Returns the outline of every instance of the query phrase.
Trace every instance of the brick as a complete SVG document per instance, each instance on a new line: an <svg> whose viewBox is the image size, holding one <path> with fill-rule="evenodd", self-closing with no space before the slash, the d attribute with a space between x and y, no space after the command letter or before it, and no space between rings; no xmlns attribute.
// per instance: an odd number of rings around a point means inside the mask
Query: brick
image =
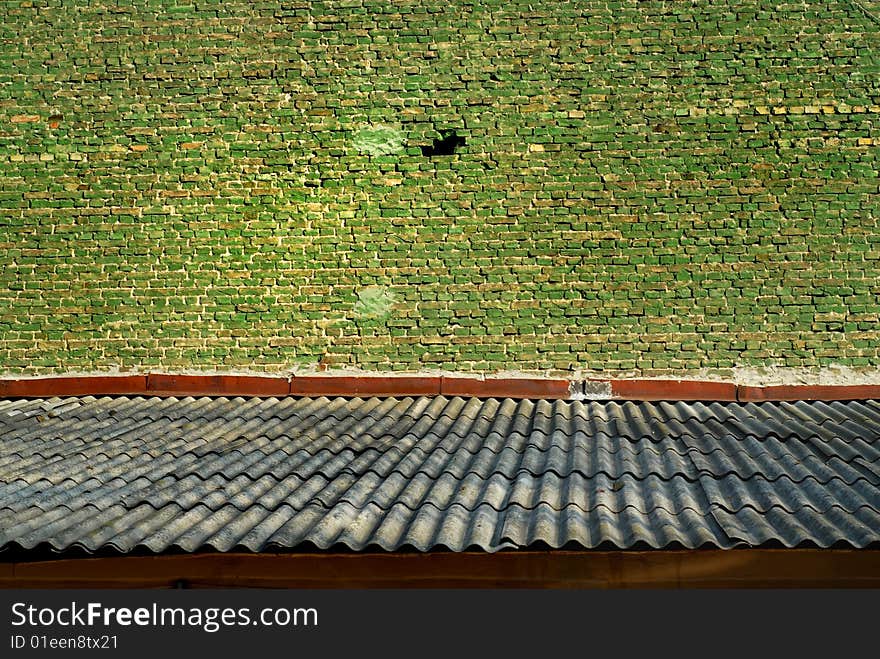
<svg viewBox="0 0 880 659"><path fill-rule="evenodd" d="M655 401L661 400L682 401L694 400L703 401L737 401L737 386L731 383L682 380L611 380L612 397L626 400Z"/></svg>
<svg viewBox="0 0 880 659"><path fill-rule="evenodd" d="M140 394L146 391L147 375L138 376L95 376L73 377L58 377L27 379L0 379L0 397L39 397L101 395L133 395Z"/></svg>
<svg viewBox="0 0 880 659"><path fill-rule="evenodd" d="M829 401L838 400L859 400L880 399L880 385L781 385L761 387L743 386L738 387L738 400L751 402L770 401L821 400Z"/></svg>
<svg viewBox="0 0 880 659"><path fill-rule="evenodd" d="M291 395L316 396L415 396L440 394L440 377L411 377L407 376L391 377L357 377L335 376L294 376L290 383L290 391Z"/></svg>
<svg viewBox="0 0 880 659"><path fill-rule="evenodd" d="M199 396L286 396L289 391L288 378L251 376L216 375L181 375L150 373L147 380L146 393L154 395Z"/></svg>
<svg viewBox="0 0 880 659"><path fill-rule="evenodd" d="M571 395L572 384L568 380L550 379L512 378L507 379L495 378L488 378L484 379L460 377L443 377L441 382L440 393L447 396L469 396L485 398L489 397L498 398L527 398L568 399Z"/></svg>

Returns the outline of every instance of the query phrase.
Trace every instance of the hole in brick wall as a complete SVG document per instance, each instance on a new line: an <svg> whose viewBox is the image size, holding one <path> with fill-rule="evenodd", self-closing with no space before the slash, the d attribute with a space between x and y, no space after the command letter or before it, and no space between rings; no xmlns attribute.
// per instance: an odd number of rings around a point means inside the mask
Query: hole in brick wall
<svg viewBox="0 0 880 659"><path fill-rule="evenodd" d="M465 146L466 142L464 137L459 135L454 131L447 131L441 134L441 137L434 140L432 145L422 146L421 149L424 156L432 156L453 155L458 147Z"/></svg>

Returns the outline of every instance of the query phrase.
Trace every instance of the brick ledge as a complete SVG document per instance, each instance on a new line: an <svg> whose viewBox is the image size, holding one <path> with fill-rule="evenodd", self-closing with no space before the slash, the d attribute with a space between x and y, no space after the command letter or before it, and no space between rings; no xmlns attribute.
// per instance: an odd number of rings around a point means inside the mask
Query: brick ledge
<svg viewBox="0 0 880 659"><path fill-rule="evenodd" d="M438 395L487 398L660 401L733 401L750 402L806 400L849 400L880 399L880 385L779 385L758 387L711 381L646 379L570 380L547 378L492 378L441 376L365 376L310 375L286 377L226 375L193 375L151 373L143 375L96 376L71 376L0 379L0 398L26 398L97 395L188 396L341 396L345 397Z"/></svg>

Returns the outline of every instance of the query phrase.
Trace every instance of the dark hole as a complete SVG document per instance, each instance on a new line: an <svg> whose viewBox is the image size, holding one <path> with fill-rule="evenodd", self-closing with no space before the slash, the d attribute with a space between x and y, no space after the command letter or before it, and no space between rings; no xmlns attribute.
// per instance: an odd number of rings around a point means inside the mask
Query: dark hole
<svg viewBox="0 0 880 659"><path fill-rule="evenodd" d="M457 135L455 131L449 131L441 134L441 138L435 139L431 145L421 147L422 153L426 157L441 155L453 155L457 147L466 145L465 138Z"/></svg>

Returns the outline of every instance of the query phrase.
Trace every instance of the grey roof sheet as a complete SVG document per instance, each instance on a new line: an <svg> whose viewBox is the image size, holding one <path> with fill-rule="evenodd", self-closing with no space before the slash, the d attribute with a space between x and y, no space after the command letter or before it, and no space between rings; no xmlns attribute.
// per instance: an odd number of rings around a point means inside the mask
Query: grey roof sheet
<svg viewBox="0 0 880 659"><path fill-rule="evenodd" d="M750 403L666 403L489 400L438 397L349 399L307 398L199 398L85 397L0 401L0 546L134 550L263 549L346 546L350 548L488 550L544 545L685 547L759 545L767 543L864 546L880 542L880 405L877 401Z"/></svg>

